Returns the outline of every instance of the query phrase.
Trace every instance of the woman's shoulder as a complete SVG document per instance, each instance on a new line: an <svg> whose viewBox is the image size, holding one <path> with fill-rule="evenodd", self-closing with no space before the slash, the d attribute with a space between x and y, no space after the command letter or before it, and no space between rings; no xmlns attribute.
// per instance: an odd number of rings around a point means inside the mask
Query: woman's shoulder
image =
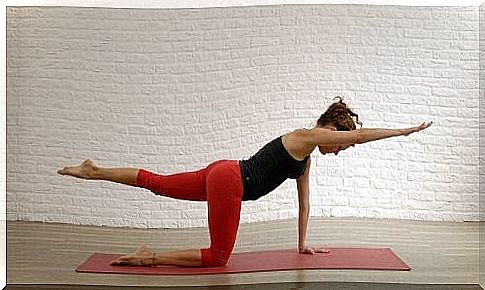
<svg viewBox="0 0 485 290"><path fill-rule="evenodd" d="M299 128L295 129L285 134L298 133L306 132L310 131L310 129L304 128Z"/></svg>
<svg viewBox="0 0 485 290"><path fill-rule="evenodd" d="M300 128L296 129L283 135L286 138L298 138L296 139L303 140L301 139L308 136L312 134L312 129L303 128Z"/></svg>
<svg viewBox="0 0 485 290"><path fill-rule="evenodd" d="M307 141L310 133L310 129L296 129L287 133L282 136L282 140L285 147L290 154L298 160L304 159L313 151L314 147Z"/></svg>

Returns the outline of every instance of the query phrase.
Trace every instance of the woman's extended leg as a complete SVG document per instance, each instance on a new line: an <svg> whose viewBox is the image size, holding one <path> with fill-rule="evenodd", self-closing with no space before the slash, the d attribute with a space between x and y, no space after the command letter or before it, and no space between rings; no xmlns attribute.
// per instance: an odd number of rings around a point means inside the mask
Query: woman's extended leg
<svg viewBox="0 0 485 290"><path fill-rule="evenodd" d="M81 165L70 167L65 167L56 173L63 175L68 175L80 178L94 180L105 180L132 186L141 187L149 190L156 194L182 200L201 201L206 201L206 196L205 175L206 167L196 171L178 173L167 175L157 174L143 169L131 168L105 168L97 167L91 160L87 159ZM212 167L221 161L215 161L206 168Z"/></svg>
<svg viewBox="0 0 485 290"><path fill-rule="evenodd" d="M139 169L133 168L103 168L97 167L90 159L86 159L81 165L69 167L65 167L62 169L57 171L58 174L64 175L68 175L73 176L78 178L100 180L105 180L124 184L133 186L137 186L137 178Z"/></svg>

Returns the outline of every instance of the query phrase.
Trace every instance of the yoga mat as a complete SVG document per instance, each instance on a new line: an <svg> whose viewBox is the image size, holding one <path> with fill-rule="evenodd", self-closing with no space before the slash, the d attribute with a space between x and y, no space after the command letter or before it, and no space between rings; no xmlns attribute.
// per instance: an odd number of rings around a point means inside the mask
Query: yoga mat
<svg viewBox="0 0 485 290"><path fill-rule="evenodd" d="M110 262L123 255L115 254L109 254L95 253L86 261L79 265L76 270L77 272L86 273L161 275L187 275L222 274L290 270L317 269L343 269L366 270L394 270L409 271L411 268L406 264L389 248L326 248L331 251L328 253L320 253L313 255L303 254L299 254L296 249L237 253L232 254L226 266L220 267L193 267L195 268L172 266L150 266L146 267L134 266L109 266Z"/></svg>

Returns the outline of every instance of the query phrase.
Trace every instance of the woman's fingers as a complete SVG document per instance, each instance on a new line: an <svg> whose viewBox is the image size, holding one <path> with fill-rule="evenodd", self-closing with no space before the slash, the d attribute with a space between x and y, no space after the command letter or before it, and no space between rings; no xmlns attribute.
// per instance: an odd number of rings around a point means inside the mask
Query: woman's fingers
<svg viewBox="0 0 485 290"><path fill-rule="evenodd" d="M310 247L302 247L304 248L300 248L299 251L300 254L314 254L314 250Z"/></svg>
<svg viewBox="0 0 485 290"><path fill-rule="evenodd" d="M433 123L432 121L428 123L423 122L419 128L421 130L423 130L430 127Z"/></svg>
<svg viewBox="0 0 485 290"><path fill-rule="evenodd" d="M309 248L305 248L305 249L301 251L301 253L306 254L312 254L313 256L314 252L313 249Z"/></svg>
<svg viewBox="0 0 485 290"><path fill-rule="evenodd" d="M317 253L327 253L331 252L327 249L323 248L315 248L307 247L301 250L300 249L300 253L305 254L311 254L313 255Z"/></svg>
<svg viewBox="0 0 485 290"><path fill-rule="evenodd" d="M407 136L411 134L412 133L418 132L428 128L434 123L432 121L428 123L424 122L419 125L420 126L413 127L406 129L404 135Z"/></svg>

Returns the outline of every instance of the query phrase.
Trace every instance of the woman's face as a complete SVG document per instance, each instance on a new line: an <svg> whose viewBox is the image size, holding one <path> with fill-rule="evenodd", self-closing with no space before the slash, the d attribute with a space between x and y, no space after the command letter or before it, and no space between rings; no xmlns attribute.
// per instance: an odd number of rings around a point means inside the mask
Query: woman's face
<svg viewBox="0 0 485 290"><path fill-rule="evenodd" d="M336 155L338 155L339 151L345 150L351 146L356 146L354 145L329 145L323 146L317 146L319 147L319 151L324 155L328 153L333 153ZM330 125L326 126L320 127L326 129L333 131L337 131L336 127L332 125Z"/></svg>
<svg viewBox="0 0 485 290"><path fill-rule="evenodd" d="M317 146L319 147L319 151L324 155L328 153L334 153L336 156L340 150L340 146L336 145L328 145L326 146Z"/></svg>
<svg viewBox="0 0 485 290"><path fill-rule="evenodd" d="M319 147L319 151L324 155L328 153L333 153L337 156L339 152L346 149L350 147L352 145L343 146L345 145L328 145L326 146L317 146Z"/></svg>

